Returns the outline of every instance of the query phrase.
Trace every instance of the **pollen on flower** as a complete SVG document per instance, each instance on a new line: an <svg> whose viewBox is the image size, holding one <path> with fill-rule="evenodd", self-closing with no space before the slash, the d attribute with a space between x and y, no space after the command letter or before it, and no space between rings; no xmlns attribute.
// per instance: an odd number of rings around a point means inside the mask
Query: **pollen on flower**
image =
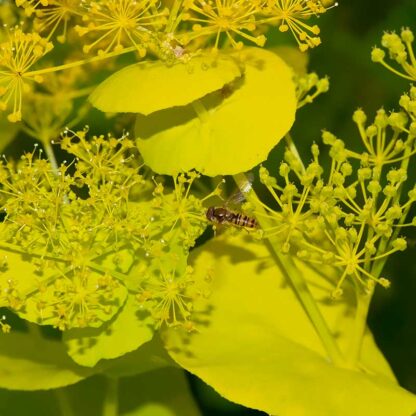
<svg viewBox="0 0 416 416"><path fill-rule="evenodd" d="M35 74L30 73L29 69L40 59L52 49L52 44L35 33L25 33L19 28L14 28L8 34L9 40L0 44L0 110L12 109L7 118L12 122L20 121L22 114L21 110L24 93L29 90L33 81L38 82L42 82L42 78Z"/></svg>
<svg viewBox="0 0 416 416"><path fill-rule="evenodd" d="M76 30L81 37L87 35L93 42L84 44L84 52L88 53L95 48L99 54L103 54L113 51L119 51L127 47L132 47L136 48L140 55L144 56L154 37L153 33L161 30L167 22L167 9L160 9L159 1L155 0L136 1L124 0L114 0L90 1L84 0L83 4L87 12L83 14L83 19L85 24L76 26Z"/></svg>

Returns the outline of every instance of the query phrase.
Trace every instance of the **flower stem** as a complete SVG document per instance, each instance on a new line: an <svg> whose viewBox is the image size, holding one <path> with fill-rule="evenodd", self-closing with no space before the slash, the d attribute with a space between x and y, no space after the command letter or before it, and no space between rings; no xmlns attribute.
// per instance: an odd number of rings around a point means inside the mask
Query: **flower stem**
<svg viewBox="0 0 416 416"><path fill-rule="evenodd" d="M305 171L305 167L297 149L296 145L295 145L291 136L288 132L285 136L285 140L287 145L289 149L293 154L300 164L302 171L303 174Z"/></svg>
<svg viewBox="0 0 416 416"><path fill-rule="evenodd" d="M299 272L292 258L288 255L283 254L277 249L278 245L271 236L265 241L272 255L275 260L278 267L280 268L291 283L294 290L305 311L316 331L333 364L339 366L344 366L345 361L331 332L308 287L306 282ZM246 196L247 200L255 206L257 210L266 214L264 208L259 202L255 193L252 189ZM236 174L233 178L241 190L247 181L245 174ZM268 221L266 215L260 215L257 219L262 228L268 228Z"/></svg>
<svg viewBox="0 0 416 416"><path fill-rule="evenodd" d="M118 416L118 378L107 377L107 387L106 394L104 399L102 416Z"/></svg>
<svg viewBox="0 0 416 416"><path fill-rule="evenodd" d="M195 112L201 121L202 122L207 122L209 118L209 114L203 103L199 100L195 100L197 101L192 102L192 106Z"/></svg>
<svg viewBox="0 0 416 416"><path fill-rule="evenodd" d="M50 162L54 173L57 174L58 174L58 169L59 169L57 161L51 144L50 140L42 140L42 143L43 145L49 161Z"/></svg>
<svg viewBox="0 0 416 416"><path fill-rule="evenodd" d="M64 389L60 388L53 390L56 399L59 407L61 416L75 416L75 414L72 409L71 406L67 393Z"/></svg>
<svg viewBox="0 0 416 416"><path fill-rule="evenodd" d="M130 47L122 50L101 55L96 56L82 60L72 62L54 67L50 67L33 71L30 71L24 74L26 78L27 77L31 77L47 73L58 72L56 71L66 70L71 68L81 66L90 63L106 59L117 56L134 51L137 47Z"/></svg>
<svg viewBox="0 0 416 416"><path fill-rule="evenodd" d="M366 329L367 317L372 297L374 292L374 288L369 289L369 291L361 291L357 288L356 292L357 300L357 306L356 310L353 330L351 336L350 348L348 352L347 361L348 365L352 368L356 368L357 365L360 359L361 350L364 337Z"/></svg>
<svg viewBox="0 0 416 416"><path fill-rule="evenodd" d="M180 21L180 15L179 13L182 7L183 0L174 0L174 3L171 9L169 16L169 20L166 26L166 32L168 33L174 33Z"/></svg>

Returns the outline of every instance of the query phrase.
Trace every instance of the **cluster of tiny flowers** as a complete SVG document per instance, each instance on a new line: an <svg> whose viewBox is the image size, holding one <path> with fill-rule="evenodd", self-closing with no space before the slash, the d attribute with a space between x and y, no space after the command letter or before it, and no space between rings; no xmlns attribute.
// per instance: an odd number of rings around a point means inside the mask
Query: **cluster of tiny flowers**
<svg viewBox="0 0 416 416"><path fill-rule="evenodd" d="M85 0L53 0L31 1L17 1L17 5L23 7L28 15L35 15L36 27L50 39L57 32L57 41L64 42L67 38L67 30L72 26L80 36L88 35L91 42L84 46L85 54L95 49L100 55L112 51L118 51L133 45L143 57L149 48L153 50L158 49L154 39L175 38L185 45L197 39L194 46L199 47L213 41L214 50L227 43L236 48L241 48L244 40L259 46L264 46L266 39L265 33L268 26L276 26L282 32L290 31L296 40L302 51L320 45L319 26L305 23L309 18L318 16L334 6L326 7L320 0L226 0L214 1L190 0L170 2L170 8L155 0L136 1L122 0L105 0L101 1Z"/></svg>
<svg viewBox="0 0 416 416"><path fill-rule="evenodd" d="M57 171L35 151L24 155L18 163L4 161L0 168L0 207L6 215L0 229L0 254L2 265L0 269L0 305L10 308L24 318L42 324L54 325L62 330L74 327L98 326L107 321L123 306L128 292L137 294L137 310L147 307L157 326L164 324L176 324L189 320L193 295L188 294L188 284L194 286L186 261L189 250L207 225L201 200L190 195L190 187L197 174L183 175L176 178L173 190L164 190L162 185L144 178L132 141L125 135L120 138L99 136L88 140L85 130L74 133L68 131L61 137L60 147L71 155L71 162L62 164ZM19 262L19 273L12 267ZM186 293L187 302L182 300ZM143 293L147 294L143 303Z"/></svg>
<svg viewBox="0 0 416 416"><path fill-rule="evenodd" d="M111 0L89 1L84 0L83 2L85 9L83 16L83 24L74 27L80 36L92 35L93 41L84 45L83 49L86 54L94 48L101 54L105 54L111 51L119 51L129 46L135 47L141 56L145 56L148 49L153 38L151 34L163 29L167 21L168 9L159 9L159 0L145 0L141 1L121 0Z"/></svg>
<svg viewBox="0 0 416 416"><path fill-rule="evenodd" d="M390 71L399 76L412 81L416 81L416 60L414 48L413 49L414 36L413 32L408 28L404 28L399 35L393 32L387 32L382 37L381 44L384 49L377 47L373 48L371 55L373 61L381 64ZM386 60L386 49L389 59L399 66L399 69L389 64Z"/></svg>
<svg viewBox="0 0 416 416"><path fill-rule="evenodd" d="M35 33L25 33L19 28L14 28L8 32L8 40L0 44L0 110L4 111L7 107L11 107L11 112L8 116L9 121L13 122L20 121L22 116L21 110L22 106L23 94L31 89L33 81L39 83L43 81L43 77L35 73L30 73L30 68L40 59L52 49L53 45L45 39Z"/></svg>
<svg viewBox="0 0 416 416"><path fill-rule="evenodd" d="M416 152L415 142L416 134L416 89L412 88L409 94L404 95L400 101L404 111L388 114L381 108L371 124L366 125L367 117L361 109L354 113L353 119L357 126L365 150L361 153L348 149L343 141L327 131L323 133L323 142L330 147L331 169L326 175L319 161L320 150L316 143L312 147L313 161L305 168L298 158L288 149L285 154L285 161L280 165L279 176L283 183L271 176L265 168L260 169L260 179L268 189L278 205L279 209L274 209L264 206L273 225L264 231L266 236L273 236L280 242L282 251L295 254L303 260L312 264L336 266L340 271L332 296L337 297L344 293L342 288L348 277L352 278L365 290L371 290L376 282L387 288L390 282L380 274L387 258L391 253L406 249L406 240L399 235L400 228L413 225L414 221L404 223L416 198L416 187L405 195L404 189L410 159ZM260 216L264 214L254 212Z"/></svg>
<svg viewBox="0 0 416 416"><path fill-rule="evenodd" d="M80 0L46 0L48 1L37 2L35 10L34 28L41 33L47 35L48 39L50 39L54 36L56 36L56 40L61 43L64 43L67 39L68 30L75 25L75 23L82 19L83 13Z"/></svg>
<svg viewBox="0 0 416 416"><path fill-rule="evenodd" d="M22 104L24 96L49 82L50 73L93 62L100 62L97 69L103 69L106 61L110 65L118 55L135 51L139 60L149 54L169 64L186 61L205 49L215 51L221 48L241 48L245 44L264 46L269 27L278 27L281 32L290 31L302 51L320 44L318 25L308 25L308 20L324 13L333 6L324 6L320 0L207 0L175 0L169 1L147 0L140 1L120 0L16 0L14 7L10 1L0 15L8 16L0 35L0 111L8 111L9 122L22 121ZM68 44L64 54L65 64L53 66L54 61L62 60L62 51L58 57L52 53L48 62L42 68L39 60L51 51L56 42ZM15 28L18 9L24 11L24 25Z"/></svg>
<svg viewBox="0 0 416 416"><path fill-rule="evenodd" d="M303 76L298 76L296 80L296 84L297 108L301 108L307 104L312 103L320 94L325 93L329 90L329 81L328 77L321 78L320 79L316 73L310 73Z"/></svg>
<svg viewBox="0 0 416 416"><path fill-rule="evenodd" d="M310 26L304 21L324 13L329 9L318 0L258 0L254 1L242 0L222 0L218 1L186 0L184 4L186 10L182 20L192 22L192 31L184 35L183 39L185 43L197 38L214 38L214 49L218 49L224 37L234 48L241 48L243 44L243 39L262 47L266 41L265 32L268 26L276 26L282 32L290 31L296 40L300 49L304 51L322 43L318 35L320 31L317 25Z"/></svg>

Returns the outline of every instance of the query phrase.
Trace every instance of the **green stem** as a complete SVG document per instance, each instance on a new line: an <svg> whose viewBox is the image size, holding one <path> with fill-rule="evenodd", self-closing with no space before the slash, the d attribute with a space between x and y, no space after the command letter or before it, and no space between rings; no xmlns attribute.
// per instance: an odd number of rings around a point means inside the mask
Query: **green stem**
<svg viewBox="0 0 416 416"><path fill-rule="evenodd" d="M195 112L201 121L202 122L207 122L209 119L209 114L203 103L199 100L194 100L196 101L192 102L192 106Z"/></svg>
<svg viewBox="0 0 416 416"><path fill-rule="evenodd" d="M104 399L102 416L118 416L118 378L113 378L107 377L107 387L106 394Z"/></svg>
<svg viewBox="0 0 416 416"><path fill-rule="evenodd" d="M379 61L380 65L381 64L387 69L398 76L408 80L413 81L415 80L415 78L407 75L397 70L388 64L383 60Z"/></svg>
<svg viewBox="0 0 416 416"><path fill-rule="evenodd" d="M109 274L113 277L119 280L124 281L126 280L126 275L122 273L113 270L97 264L92 261L88 261L88 267L92 268L91 269L104 274Z"/></svg>
<svg viewBox="0 0 416 416"><path fill-rule="evenodd" d="M374 291L372 287L368 293L361 291L357 288L356 290L357 306L354 325L351 337L351 341L347 361L350 366L355 367L359 361L363 341L365 334L368 313ZM386 262L389 256L384 256L373 262L370 272L374 277L379 278ZM382 241L378 248L376 257L381 255L386 252L391 241L394 241L398 236L400 232L400 227L396 227L393 232L392 236L388 239ZM410 159L411 148L409 147L405 152L403 160L400 167L406 171L408 170ZM399 204L404 185L402 184L395 196L394 204ZM405 211L396 225L400 225L404 223L407 217L410 207ZM372 239L374 233L371 228L367 240L368 241ZM366 263L366 269L370 267L369 263ZM369 253L367 258L370 258Z"/></svg>
<svg viewBox="0 0 416 416"><path fill-rule="evenodd" d="M137 50L136 46L123 49L122 51L113 52L102 55L96 56L82 60L72 62L54 67L50 67L33 71L30 71L24 74L25 77L33 77L39 75L65 70L75 67L82 66L94 62L106 59L117 56Z"/></svg>
<svg viewBox="0 0 416 416"><path fill-rule="evenodd" d="M49 161L50 162L54 173L57 174L59 169L57 161L52 147L51 143L49 139L45 139L41 141L43 145Z"/></svg>
<svg viewBox="0 0 416 416"><path fill-rule="evenodd" d="M331 332L303 277L299 272L292 258L288 255L283 254L278 248L278 243L273 238L269 237L266 243L276 263L291 283L294 290L305 311L316 331L333 364L339 366L344 366L345 361ZM265 210L259 202L255 193L252 189L246 196L247 200L255 206L257 210L265 214L258 217L257 220L262 228L268 228L269 226ZM240 189L243 188L247 181L247 179L244 174L238 174L233 177Z"/></svg>
<svg viewBox="0 0 416 416"><path fill-rule="evenodd" d="M357 305L353 329L351 336L350 346L347 357L347 361L348 365L352 368L356 368L358 361L359 363L362 346L363 341L366 329L367 317L372 297L374 292L374 287L369 292L361 291L357 287Z"/></svg>
<svg viewBox="0 0 416 416"><path fill-rule="evenodd" d="M285 136L285 140L287 145L289 149L293 154L300 164L302 171L303 174L305 171L305 167L297 149L296 145L295 145L291 136L288 132Z"/></svg>
<svg viewBox="0 0 416 416"><path fill-rule="evenodd" d="M38 253L33 251L29 251L26 249L20 246L5 242L0 242L0 249L7 251L15 252L20 254L33 256L62 263L67 263L70 261L57 257L50 256L43 254L45 253Z"/></svg>
<svg viewBox="0 0 416 416"><path fill-rule="evenodd" d="M179 22L178 17L179 11L181 10L182 6L183 0L175 0L173 5L169 14L169 20L166 26L166 29L167 33L173 33L178 25Z"/></svg>
<svg viewBox="0 0 416 416"><path fill-rule="evenodd" d="M72 409L71 406L69 398L66 391L64 389L60 388L58 389L54 389L53 391L58 404L59 409L62 416L75 416L75 414Z"/></svg>

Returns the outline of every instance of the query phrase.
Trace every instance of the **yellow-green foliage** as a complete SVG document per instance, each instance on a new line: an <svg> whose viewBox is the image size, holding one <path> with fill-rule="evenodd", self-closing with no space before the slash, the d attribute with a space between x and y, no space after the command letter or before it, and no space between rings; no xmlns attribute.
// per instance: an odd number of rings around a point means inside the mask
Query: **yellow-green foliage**
<svg viewBox="0 0 416 416"><path fill-rule="evenodd" d="M26 391L56 389L52 414L81 415L196 416L200 414L186 385L183 369L195 374L231 401L278 416L409 416L416 411L416 397L400 387L367 327L368 310L377 283L387 289L392 283L382 272L389 256L408 247L401 230L416 224L409 218L416 194L410 171L416 150L416 87L400 98L398 111L379 110L371 122L360 108L353 113L361 148L324 130L321 144L313 143L307 160L302 159L290 132L298 110L329 90L329 79L307 71L305 51L322 43L316 19L337 4L330 1L308 0L82 0L20 0L0 3L0 15L5 24L0 31L0 149L5 151L0 164L0 388ZM403 78L416 80L412 30L404 28L400 34L384 33L381 48L373 48L372 59ZM0 411L14 416L29 393L0 391ZM247 201L240 207L224 200L224 175L231 175ZM290 31L298 47L267 47L268 38ZM28 136L36 140L33 151L20 151L18 158L6 148ZM287 144L280 162L270 168L269 152L280 142ZM259 180L251 184L250 169ZM388 58L401 67L390 66Z"/></svg>

